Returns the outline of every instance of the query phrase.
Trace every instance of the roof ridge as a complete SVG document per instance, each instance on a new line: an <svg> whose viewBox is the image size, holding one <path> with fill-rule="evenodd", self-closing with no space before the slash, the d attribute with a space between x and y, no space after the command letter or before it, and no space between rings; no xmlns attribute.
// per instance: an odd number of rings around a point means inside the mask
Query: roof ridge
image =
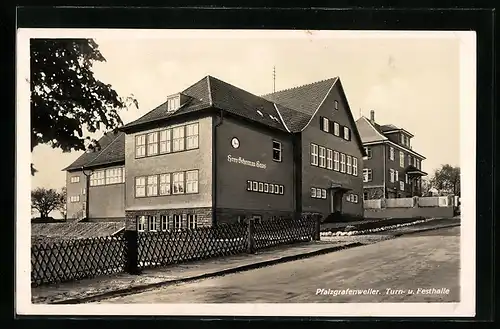
<svg viewBox="0 0 500 329"><path fill-rule="evenodd" d="M222 83L230 86L253 96L259 98L268 103L273 104L275 104L271 101L266 99L261 96L255 94L247 90L241 88L232 84L217 78L209 75L210 78Z"/></svg>
<svg viewBox="0 0 500 329"><path fill-rule="evenodd" d="M324 79L306 84L301 85L284 89L270 93L264 94L260 96L262 97L269 96L275 94L286 91L288 91L309 86L320 83L324 82L338 78L338 76L334 77L332 77Z"/></svg>

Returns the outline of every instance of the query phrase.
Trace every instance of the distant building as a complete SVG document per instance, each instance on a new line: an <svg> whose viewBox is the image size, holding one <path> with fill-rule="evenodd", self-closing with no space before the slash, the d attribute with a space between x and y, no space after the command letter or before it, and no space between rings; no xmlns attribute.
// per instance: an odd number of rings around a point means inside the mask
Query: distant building
<svg viewBox="0 0 500 329"><path fill-rule="evenodd" d="M411 197L420 195L422 190L422 183L421 178L428 174L421 170L422 164L425 157L414 150L411 145L411 141L414 136L406 130L391 124L383 125L376 123L375 118L375 113L372 109L369 119L363 116L356 121L356 124L364 146L366 155L364 162L363 174L364 178L364 187L363 198L366 200L370 199L389 198Z"/></svg>
<svg viewBox="0 0 500 329"><path fill-rule="evenodd" d="M105 135L99 142L101 149L91 153L85 153L67 168L68 218L82 218L85 201L85 193L89 193L89 220L138 220L140 230L157 230L170 228L206 226L251 218L267 220L279 217L290 217L306 212L317 212L326 216L342 214L357 217L363 216L362 175L364 149L340 81L337 77L262 96L257 96L213 77L207 76L185 90L167 98L166 102L138 119L124 126L119 133ZM89 191L85 191L85 178L81 168L93 169Z"/></svg>

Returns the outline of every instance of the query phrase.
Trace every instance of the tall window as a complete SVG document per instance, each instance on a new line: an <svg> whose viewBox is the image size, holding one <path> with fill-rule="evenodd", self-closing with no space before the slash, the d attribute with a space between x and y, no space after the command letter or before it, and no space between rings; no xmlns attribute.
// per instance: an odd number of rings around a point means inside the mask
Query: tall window
<svg viewBox="0 0 500 329"><path fill-rule="evenodd" d="M139 135L137 136L136 137L136 157L138 158L147 156L146 155L146 135Z"/></svg>
<svg viewBox="0 0 500 329"><path fill-rule="evenodd" d="M339 155L341 156L340 163L340 172L345 173L346 171L346 155L342 153Z"/></svg>
<svg viewBox="0 0 500 329"><path fill-rule="evenodd" d="M400 167L404 168L405 157L403 152L401 151L399 152L400 160Z"/></svg>
<svg viewBox="0 0 500 329"><path fill-rule="evenodd" d="M157 230L156 216L148 216L148 230L153 232Z"/></svg>
<svg viewBox="0 0 500 329"><path fill-rule="evenodd" d="M314 144L311 144L311 164L315 166L319 165L318 164L318 145Z"/></svg>
<svg viewBox="0 0 500 329"><path fill-rule="evenodd" d="M339 123L335 122L334 123L334 135L336 136L340 136L340 127Z"/></svg>
<svg viewBox="0 0 500 329"><path fill-rule="evenodd" d="M394 171L395 175L394 173L395 177L395 182L399 181L399 172L396 170Z"/></svg>
<svg viewBox="0 0 500 329"><path fill-rule="evenodd" d="M350 129L348 127L344 127L343 130L344 133L343 138L346 140L350 140Z"/></svg>
<svg viewBox="0 0 500 329"><path fill-rule="evenodd" d="M158 194L158 176L156 175L152 175L147 177L147 196L157 196Z"/></svg>
<svg viewBox="0 0 500 329"><path fill-rule="evenodd" d="M190 229L196 229L197 227L197 215L193 214L188 214L187 217L187 227Z"/></svg>
<svg viewBox="0 0 500 329"><path fill-rule="evenodd" d="M413 166L416 167L417 167L417 159L415 156L413 159Z"/></svg>
<svg viewBox="0 0 500 329"><path fill-rule="evenodd" d="M178 173L173 173L173 194L183 194L184 192L184 172L176 172Z"/></svg>
<svg viewBox="0 0 500 329"><path fill-rule="evenodd" d="M194 123L186 126L186 149L194 149L198 148L199 142L199 127L198 123Z"/></svg>
<svg viewBox="0 0 500 329"><path fill-rule="evenodd" d="M105 174L105 184L110 184L123 183L123 168L119 167L121 168L116 168L106 169Z"/></svg>
<svg viewBox="0 0 500 329"><path fill-rule="evenodd" d="M339 171L340 170L339 163L339 153L338 151L334 151L334 169L335 171Z"/></svg>
<svg viewBox="0 0 500 329"><path fill-rule="evenodd" d="M352 157L348 155L347 158L347 174L352 174Z"/></svg>
<svg viewBox="0 0 500 329"><path fill-rule="evenodd" d="M326 158L327 162L327 169L332 170L333 168L333 151L330 149L328 149L326 150L327 154Z"/></svg>
<svg viewBox="0 0 500 329"><path fill-rule="evenodd" d="M169 224L168 217L167 215L161 215L160 218L161 231L167 231L168 229Z"/></svg>
<svg viewBox="0 0 500 329"><path fill-rule="evenodd" d="M185 126L180 126L182 127L176 127L172 129L172 136L173 134L172 140L173 146L172 148L174 152L181 151L185 149L184 141L185 133Z"/></svg>
<svg viewBox="0 0 500 329"><path fill-rule="evenodd" d="M135 182L135 196L138 197L144 197L146 194L146 178L144 177L136 177Z"/></svg>
<svg viewBox="0 0 500 329"><path fill-rule="evenodd" d="M163 154L166 153L170 153L171 151L171 139L172 129L168 129L160 131L160 140L159 145L160 149L159 152Z"/></svg>
<svg viewBox="0 0 500 329"><path fill-rule="evenodd" d="M182 228L182 219L181 215L173 215L173 229L178 231L179 230Z"/></svg>
<svg viewBox="0 0 500 329"><path fill-rule="evenodd" d="M72 183L76 183L80 182L80 176L71 176L70 181Z"/></svg>
<svg viewBox="0 0 500 329"><path fill-rule="evenodd" d="M420 169L421 164L420 159L417 159L417 167L416 165L417 169L419 169L420 171L421 167Z"/></svg>
<svg viewBox="0 0 500 329"><path fill-rule="evenodd" d="M273 141L272 143L273 151L273 160L276 161L281 162L282 160L282 147L281 143L277 141Z"/></svg>
<svg viewBox="0 0 500 329"><path fill-rule="evenodd" d="M412 165L412 157L409 153L408 158L408 165Z"/></svg>
<svg viewBox="0 0 500 329"><path fill-rule="evenodd" d="M402 181L400 181L400 190L404 190L404 182Z"/></svg>
<svg viewBox="0 0 500 329"><path fill-rule="evenodd" d="M405 183L408 184L408 174L405 174Z"/></svg>
<svg viewBox="0 0 500 329"><path fill-rule="evenodd" d="M198 193L198 170L194 170L190 171L187 171L186 174L186 193Z"/></svg>
<svg viewBox="0 0 500 329"><path fill-rule="evenodd" d="M358 174L358 159L355 157L353 157L353 169L352 174L355 176L359 175Z"/></svg>
<svg viewBox="0 0 500 329"><path fill-rule="evenodd" d="M137 229L140 233L141 232L145 231L147 220L146 216L138 216L137 219Z"/></svg>
<svg viewBox="0 0 500 329"><path fill-rule="evenodd" d="M147 154L148 156L157 155L158 153L158 132L147 133Z"/></svg>
<svg viewBox="0 0 500 329"><path fill-rule="evenodd" d="M389 156L390 160L394 160L394 149L395 148L391 147L389 149Z"/></svg>
<svg viewBox="0 0 500 329"><path fill-rule="evenodd" d="M390 182L394 182L394 170L392 169L390 169Z"/></svg>
<svg viewBox="0 0 500 329"><path fill-rule="evenodd" d="M325 132L329 132L329 128L330 124L329 123L329 119L325 117L321 117L321 130L323 130Z"/></svg>
<svg viewBox="0 0 500 329"><path fill-rule="evenodd" d="M160 190L159 194L162 195L170 195L171 193L171 176L168 172L168 174L161 174L160 177Z"/></svg>
<svg viewBox="0 0 500 329"><path fill-rule="evenodd" d="M370 169L365 168L364 170L363 168L363 181L366 182L372 181L372 170Z"/></svg>
<svg viewBox="0 0 500 329"><path fill-rule="evenodd" d="M321 168L325 168L326 166L326 151L325 147L320 146L319 149L319 165Z"/></svg>
<svg viewBox="0 0 500 329"><path fill-rule="evenodd" d="M93 172L90 177L90 186L94 186L105 185L105 171L103 170L97 170Z"/></svg>
<svg viewBox="0 0 500 329"><path fill-rule="evenodd" d="M366 154L366 159L371 159L372 157L372 152L371 148L367 147L365 147L364 150L367 155Z"/></svg>

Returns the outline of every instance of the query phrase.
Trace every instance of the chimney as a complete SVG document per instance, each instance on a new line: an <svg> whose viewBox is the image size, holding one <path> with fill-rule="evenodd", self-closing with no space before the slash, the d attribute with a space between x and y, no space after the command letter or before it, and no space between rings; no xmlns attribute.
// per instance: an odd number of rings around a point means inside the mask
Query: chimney
<svg viewBox="0 0 500 329"><path fill-rule="evenodd" d="M370 120L373 124L375 121L375 114L374 110L371 110L370 113Z"/></svg>

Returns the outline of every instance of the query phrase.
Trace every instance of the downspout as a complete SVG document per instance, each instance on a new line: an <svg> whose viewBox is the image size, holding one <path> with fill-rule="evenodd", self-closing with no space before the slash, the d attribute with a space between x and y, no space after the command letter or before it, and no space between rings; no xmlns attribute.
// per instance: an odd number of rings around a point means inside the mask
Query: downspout
<svg viewBox="0 0 500 329"><path fill-rule="evenodd" d="M219 122L213 125L212 142L212 224L214 227L217 223L216 219L217 211L216 213L217 201L217 147L216 149L217 143L217 129L223 122L223 112L221 109L219 117Z"/></svg>
<svg viewBox="0 0 500 329"><path fill-rule="evenodd" d="M386 196L386 164L387 160L386 155L386 143L383 143L383 180L383 197L385 200Z"/></svg>

